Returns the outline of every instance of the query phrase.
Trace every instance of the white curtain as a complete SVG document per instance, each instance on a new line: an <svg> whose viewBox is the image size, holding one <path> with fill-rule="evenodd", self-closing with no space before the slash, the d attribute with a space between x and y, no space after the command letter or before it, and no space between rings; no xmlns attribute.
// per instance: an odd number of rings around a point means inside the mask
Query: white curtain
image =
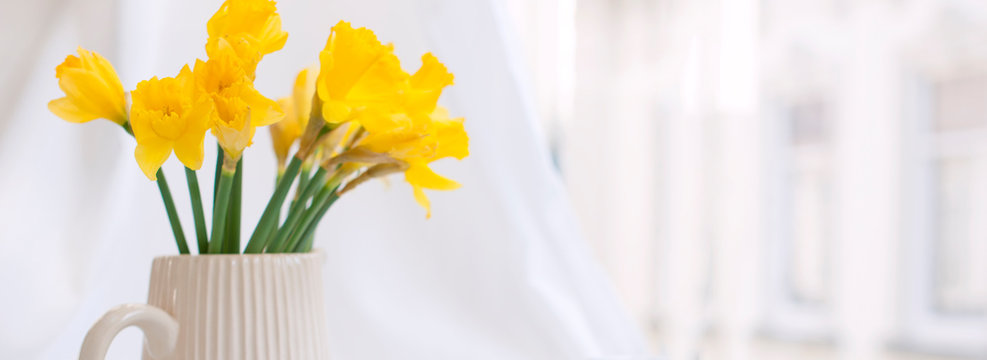
<svg viewBox="0 0 987 360"><path fill-rule="evenodd" d="M516 40L504 30L500 5L484 1L424 0L321 1L285 0L278 5L290 37L284 50L265 57L258 70L257 87L270 98L288 94L294 73L316 60L332 25L341 19L374 29L382 40L394 42L406 69L418 68L420 54L432 50L456 75L456 83L441 99L454 115L466 116L472 155L464 161L439 163L436 170L463 183L462 190L431 193L433 217L427 221L402 180L374 183L346 196L329 212L315 243L329 255L324 274L332 356L337 359L581 359L647 355L645 343L614 295L613 290L578 233L566 195L538 133L525 88L517 75ZM4 7L24 6L16 13L4 9L1 43L15 55L4 55L0 95L0 177L0 359L73 359L90 324L115 304L145 301L151 258L177 253L155 185L144 178L133 159L133 141L107 120L77 126L60 120L46 110L46 101L60 96L53 68L78 45L98 51L113 61L127 89L150 76L173 76L183 64L204 56L205 22L221 1L161 0L137 1L41 1ZM260 131L245 155L244 233L251 231L272 187L274 162L266 131ZM164 166L188 234L192 235L191 215L180 165L174 159ZM132 359L139 353L140 332L130 328L119 335L110 352L110 359ZM211 164L208 160L199 181L211 182ZM212 187L203 186L208 201Z"/></svg>

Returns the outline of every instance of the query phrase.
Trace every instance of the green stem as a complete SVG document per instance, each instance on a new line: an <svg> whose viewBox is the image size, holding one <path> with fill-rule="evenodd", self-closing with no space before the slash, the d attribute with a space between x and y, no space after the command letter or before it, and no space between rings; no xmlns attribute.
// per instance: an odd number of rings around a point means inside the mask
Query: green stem
<svg viewBox="0 0 987 360"><path fill-rule="evenodd" d="M181 254L188 254L190 253L178 215L171 194L166 178L160 167L156 174L157 183L168 217L177 245ZM129 121L121 125L125 132L133 137L134 134Z"/></svg>
<svg viewBox="0 0 987 360"><path fill-rule="evenodd" d="M313 205L305 211L305 215L301 222L292 233L288 241L274 252L292 251L300 243L308 228L314 225L313 223L321 210L324 206L328 206L330 199L337 189L326 184L313 201Z"/></svg>
<svg viewBox="0 0 987 360"><path fill-rule="evenodd" d="M319 223L334 202L340 197L334 192L327 203L323 207L319 209L317 215L312 223L304 232L302 236L304 240L291 250L291 252L309 252L312 248L314 241L314 233Z"/></svg>
<svg viewBox="0 0 987 360"><path fill-rule="evenodd" d="M227 214L229 207L230 194L235 175L235 165L231 166L234 169L227 169L224 162L218 186L213 214L212 233L210 238L208 254L217 254L222 252L225 236Z"/></svg>
<svg viewBox="0 0 987 360"><path fill-rule="evenodd" d="M224 151L221 146L217 142L217 156L214 175L213 203L213 211L215 211L216 199L216 195L218 190L219 182L221 175L222 168L224 157Z"/></svg>
<svg viewBox="0 0 987 360"><path fill-rule="evenodd" d="M305 162L302 166L299 176L299 180L295 195L295 202L300 198L301 193L306 187L310 179L309 175L311 174L311 163Z"/></svg>
<svg viewBox="0 0 987 360"><path fill-rule="evenodd" d="M163 172L160 168L156 174L157 180L157 184L161 194L177 245L181 254L188 254L190 253L184 233L171 194L168 184Z"/></svg>
<svg viewBox="0 0 987 360"><path fill-rule="evenodd" d="M259 253L263 251L270 239L270 233L272 228L276 229L278 223L277 214L282 205L294 179L298 174L302 160L297 157L293 157L286 170L284 175L279 182L275 191L272 195L243 253Z"/></svg>
<svg viewBox="0 0 987 360"><path fill-rule="evenodd" d="M280 166L276 175L275 184L274 183L275 190L283 177L284 173L284 168L282 165L281 168ZM280 223L281 215L282 210L281 207L278 207L274 216L275 220L275 223Z"/></svg>
<svg viewBox="0 0 987 360"><path fill-rule="evenodd" d="M242 199L243 158L241 157L237 164L230 197L227 223L226 236L223 248L223 253L237 254L240 250L241 207Z"/></svg>
<svg viewBox="0 0 987 360"><path fill-rule="evenodd" d="M185 166L185 171L194 219L197 238L198 251L201 255L208 251L208 235L205 222L204 213L196 171Z"/></svg>
<svg viewBox="0 0 987 360"><path fill-rule="evenodd" d="M283 167L283 166L278 169L275 180L275 189L276 189L278 184L279 184L281 179L283 178L285 171L285 170Z"/></svg>
<svg viewBox="0 0 987 360"><path fill-rule="evenodd" d="M284 251L285 242L296 228L298 224L303 218L308 198L314 195L318 190L320 186L325 185L325 181L328 176L328 172L324 169L320 167L306 187L299 191L299 196L292 204L289 210L288 215L284 223L277 232L269 247L276 252Z"/></svg>

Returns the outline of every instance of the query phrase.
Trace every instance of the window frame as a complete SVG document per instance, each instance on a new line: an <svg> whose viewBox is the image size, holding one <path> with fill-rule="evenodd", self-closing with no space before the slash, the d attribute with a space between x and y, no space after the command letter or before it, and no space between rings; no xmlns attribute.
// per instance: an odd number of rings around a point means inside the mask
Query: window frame
<svg viewBox="0 0 987 360"><path fill-rule="evenodd" d="M906 108L903 115L902 168L902 250L900 268L899 313L896 338L891 346L922 352L977 357L987 356L987 315L978 315L943 312L936 303L934 294L935 288L936 236L934 232L936 194L935 181L937 161L943 157L936 145L934 102L934 84L944 78L921 72L905 74L902 101Z"/></svg>
<svg viewBox="0 0 987 360"><path fill-rule="evenodd" d="M793 169L796 146L792 140L793 107L809 101L776 96L773 102L763 107L768 110L767 121L778 126L769 126L769 150L767 154L768 189L766 202L768 221L765 249L767 262L765 269L764 308L762 322L762 332L774 338L815 343L832 343L835 338L835 327L832 304L835 298L833 271L835 250L832 241L835 231L830 231L827 251L826 282L830 298L828 303L799 301L787 276L792 260L791 252L794 245L791 229L794 225L791 207L794 197L794 184L790 178ZM838 122L830 114L827 120L829 128L828 151L834 155L836 145L833 136ZM839 205L832 203L827 208L829 228L833 229L837 220L835 212ZM809 98L817 99L830 108L834 106L825 95L814 95ZM836 164L831 163L837 159L830 155L831 182L835 180Z"/></svg>

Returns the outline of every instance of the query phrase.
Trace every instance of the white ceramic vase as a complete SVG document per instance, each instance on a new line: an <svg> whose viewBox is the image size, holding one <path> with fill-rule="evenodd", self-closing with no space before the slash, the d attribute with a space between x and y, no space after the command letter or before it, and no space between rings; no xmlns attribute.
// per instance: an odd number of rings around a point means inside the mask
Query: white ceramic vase
<svg viewBox="0 0 987 360"><path fill-rule="evenodd" d="M143 359L226 360L296 359L303 360L327 359L326 332L321 270L324 254L315 252L300 254L229 255L194 255L168 256L155 258L152 265L148 304L126 304L112 309L91 328L82 345L80 360L102 360L112 340L121 329L134 325L144 332Z"/></svg>

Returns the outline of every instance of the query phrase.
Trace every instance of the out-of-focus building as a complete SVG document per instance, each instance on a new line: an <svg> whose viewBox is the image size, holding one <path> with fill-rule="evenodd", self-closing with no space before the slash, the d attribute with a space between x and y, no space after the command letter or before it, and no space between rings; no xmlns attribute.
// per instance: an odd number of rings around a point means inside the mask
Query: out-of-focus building
<svg viewBox="0 0 987 360"><path fill-rule="evenodd" d="M523 49L538 113L589 239L633 314L654 337L657 351L671 359L977 359L987 357L987 2L970 0L665 0L643 1L550 0L534 2L507 1Z"/></svg>

